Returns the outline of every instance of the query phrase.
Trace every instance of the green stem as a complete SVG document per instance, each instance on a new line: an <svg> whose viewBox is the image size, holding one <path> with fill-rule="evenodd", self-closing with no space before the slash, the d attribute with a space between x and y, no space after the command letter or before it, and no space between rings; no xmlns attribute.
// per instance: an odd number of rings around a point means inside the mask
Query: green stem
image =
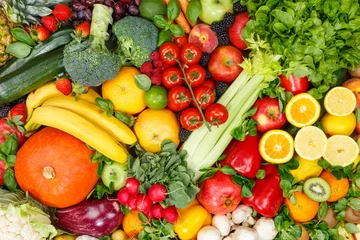
<svg viewBox="0 0 360 240"><path fill-rule="evenodd" d="M92 46L103 48L105 48L105 42L109 37L108 29L108 25L113 23L112 12L113 14L113 9L104 5L100 4L95 4L93 9L92 16L92 21L90 29L91 42Z"/></svg>

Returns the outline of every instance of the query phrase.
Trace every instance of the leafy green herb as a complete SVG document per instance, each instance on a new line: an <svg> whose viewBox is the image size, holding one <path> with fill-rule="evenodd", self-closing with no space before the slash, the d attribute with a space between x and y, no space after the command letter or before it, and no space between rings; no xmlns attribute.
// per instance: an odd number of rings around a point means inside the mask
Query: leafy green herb
<svg viewBox="0 0 360 240"><path fill-rule="evenodd" d="M257 134L257 130L256 125L258 125L258 123L252 118L251 117L256 113L257 109L257 107L255 107L246 112L244 116L244 120L240 126L233 129L233 130L231 134L232 137L240 141L244 141L246 137L246 135L254 136Z"/></svg>
<svg viewBox="0 0 360 240"><path fill-rule="evenodd" d="M107 116L112 116L114 112L114 108L112 102L109 100L99 97L98 96L95 100L95 101L98 107L99 106L102 110L106 111Z"/></svg>
<svg viewBox="0 0 360 240"><path fill-rule="evenodd" d="M288 100L290 100L286 95L285 91L284 90L281 86L281 82L279 78L278 78L273 81L269 83L267 88L263 89L260 95L260 97L264 96L265 95L270 97L271 98L278 98L279 106L281 113L284 113L285 111L285 107Z"/></svg>
<svg viewBox="0 0 360 240"><path fill-rule="evenodd" d="M105 156L99 152L98 151L94 151L90 158L90 161L94 163L97 162L98 162L97 175L100 176L102 172L105 163L106 164L110 164L110 165L114 163L114 161Z"/></svg>
<svg viewBox="0 0 360 240"><path fill-rule="evenodd" d="M133 127L135 124L135 122L136 118L129 114L119 111L115 111L115 117L124 123L129 127Z"/></svg>
<svg viewBox="0 0 360 240"><path fill-rule="evenodd" d="M341 239L339 235L338 229L334 228L330 229L329 230L328 225L326 222L322 222L317 220L312 220L310 221L303 224L303 225L309 233L310 239L319 240L337 240Z"/></svg>
<svg viewBox="0 0 360 240"><path fill-rule="evenodd" d="M4 181L5 185L9 190L13 192L17 190L17 183L15 178L15 174L11 167L14 167L16 159L16 154L18 150L18 140L17 136L13 133L12 132L1 145L0 143L0 161L1 161L5 162L5 166Z"/></svg>
<svg viewBox="0 0 360 240"><path fill-rule="evenodd" d="M276 240L296 240L300 238L302 234L302 229L300 225L296 225L292 218L290 216L289 210L285 204L283 204L280 209L279 213L278 214L274 219L274 221L275 227L278 232L279 233L275 239Z"/></svg>
<svg viewBox="0 0 360 240"><path fill-rule="evenodd" d="M265 178L266 174L265 170L261 169L259 169L256 175L257 180L258 179L261 179Z"/></svg>
<svg viewBox="0 0 360 240"><path fill-rule="evenodd" d="M98 199L102 199L105 194L110 194L114 193L114 190L113 183L112 181L108 187L102 184L97 184L95 188L92 193L92 196Z"/></svg>
<svg viewBox="0 0 360 240"><path fill-rule="evenodd" d="M283 191L283 196L290 199L290 201L294 204L296 203L296 199L294 197L294 192L298 191L302 191L302 183L297 183L296 181L290 172L290 170L293 170L298 168L299 167L299 163L297 159L298 158L293 157L288 163L278 165L278 171L281 178L280 185Z"/></svg>
<svg viewBox="0 0 360 240"><path fill-rule="evenodd" d="M126 207L126 205L122 204L120 205L121 209L121 212L125 215L129 214L130 212L131 214L131 210Z"/></svg>
<svg viewBox="0 0 360 240"><path fill-rule="evenodd" d="M151 81L149 77L147 75L143 74L136 74L135 77L135 82L138 88L140 88L142 90L146 91L150 89L151 85Z"/></svg>
<svg viewBox="0 0 360 240"><path fill-rule="evenodd" d="M198 18L202 10L202 5L200 1L198 0L190 0L189 3L189 4L186 10L186 17L190 22L190 23L194 24Z"/></svg>
<svg viewBox="0 0 360 240"><path fill-rule="evenodd" d="M31 50L31 46L27 45L26 43L20 42L14 42L12 43L11 43L7 46L5 51L11 55L16 57L17 58L24 58L28 56L30 54Z"/></svg>
<svg viewBox="0 0 360 240"><path fill-rule="evenodd" d="M144 230L139 233L138 238L140 240L161 239L159 240L173 239L177 236L176 235L174 231L174 226L170 223L168 223L164 218L163 220L153 219L150 222L148 219L141 211L138 215L139 218L142 223Z"/></svg>
<svg viewBox="0 0 360 240"><path fill-rule="evenodd" d="M20 28L13 28L9 31L11 31L11 35L17 40L26 44L33 47L36 45L34 41L30 36L24 29Z"/></svg>
<svg viewBox="0 0 360 240"><path fill-rule="evenodd" d="M137 149L138 153L138 157L135 159L130 156L127 162L128 164L128 176L137 178L141 183L139 190L142 193L146 193L152 184L158 183L163 184L167 189L168 195L164 202L165 205L174 205L178 208L185 208L190 202L194 200L199 189L193 180L195 174L194 171L187 167L187 163L185 159L187 152L183 150L177 151L176 148L176 144L169 140L164 140L161 146L161 153L154 153L146 152L141 149Z"/></svg>

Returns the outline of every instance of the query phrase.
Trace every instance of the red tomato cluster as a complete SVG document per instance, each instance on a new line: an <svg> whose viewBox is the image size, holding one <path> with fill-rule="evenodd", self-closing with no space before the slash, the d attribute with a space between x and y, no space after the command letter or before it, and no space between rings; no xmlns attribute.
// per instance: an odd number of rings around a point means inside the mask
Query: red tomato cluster
<svg viewBox="0 0 360 240"><path fill-rule="evenodd" d="M166 67L162 72L162 77L161 82L164 87L168 89L168 103L167 107L173 111L178 112L182 111L180 118L180 122L183 128L192 131L203 125L203 116L205 116L205 120L212 125L219 125L225 122L229 116L227 110L222 104L214 104L216 97L215 90L216 86L214 81L210 79L206 79L206 70L198 64L202 55L202 51L200 47L193 43L188 43L186 38L175 38L173 42L167 42L160 46L159 50L160 58ZM200 109L206 112L201 114Z"/></svg>

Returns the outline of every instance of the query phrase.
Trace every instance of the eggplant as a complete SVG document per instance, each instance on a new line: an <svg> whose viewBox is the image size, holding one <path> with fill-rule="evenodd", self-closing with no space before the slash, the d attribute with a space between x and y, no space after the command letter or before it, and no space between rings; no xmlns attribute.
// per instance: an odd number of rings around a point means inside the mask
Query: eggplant
<svg viewBox="0 0 360 240"><path fill-rule="evenodd" d="M81 235L85 234L91 236L96 237L100 237L105 236L110 234L118 228L122 222L123 218L119 202L115 199L107 199L106 197L102 199L88 199L77 204L66 208L59 209L55 212L53 220L56 225L66 231L68 231L74 234Z"/></svg>

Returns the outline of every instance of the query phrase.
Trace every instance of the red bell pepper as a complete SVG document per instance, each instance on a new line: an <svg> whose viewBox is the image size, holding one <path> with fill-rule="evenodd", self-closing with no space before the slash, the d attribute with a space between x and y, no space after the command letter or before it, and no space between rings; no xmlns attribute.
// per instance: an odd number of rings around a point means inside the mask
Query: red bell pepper
<svg viewBox="0 0 360 240"><path fill-rule="evenodd" d="M235 139L232 140L223 153L227 156L220 162L222 166L227 165L231 167L236 170L239 174L248 178L255 178L256 175L260 167L262 159L258 148L260 140L260 136L257 134L256 136L252 136L248 135L245 137L244 141L240 141Z"/></svg>
<svg viewBox="0 0 360 240"><path fill-rule="evenodd" d="M273 218L278 212L282 204L284 199L282 190L280 187L280 183L281 179L278 173L278 168L275 166L270 164L262 167L263 170L265 170L265 177L262 179L257 179L254 186L252 190L253 195L249 198L243 198L242 202L246 205L250 206L254 208L256 212L266 217Z"/></svg>

